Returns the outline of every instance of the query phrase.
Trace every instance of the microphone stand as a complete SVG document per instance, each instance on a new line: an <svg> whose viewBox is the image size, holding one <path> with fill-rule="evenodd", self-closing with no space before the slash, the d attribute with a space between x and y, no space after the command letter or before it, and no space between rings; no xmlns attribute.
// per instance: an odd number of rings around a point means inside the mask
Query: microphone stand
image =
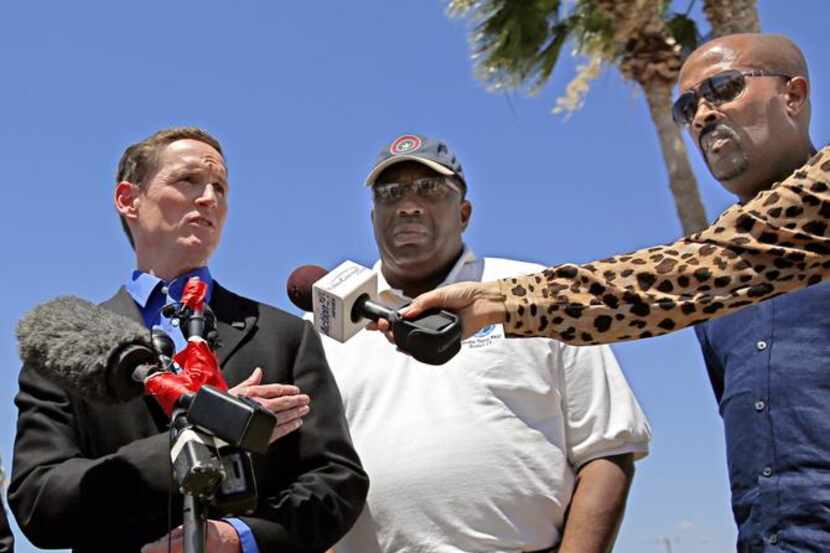
<svg viewBox="0 0 830 553"><path fill-rule="evenodd" d="M206 544L207 512L206 504L213 496L224 478L225 474L221 464L210 448L212 437L200 431L189 420L184 409L176 409L172 416L174 427L178 429L178 435L170 454L175 458L174 471L177 483L184 497L183 510L183 553L204 553ZM181 450L177 455L176 448Z"/></svg>
<svg viewBox="0 0 830 553"><path fill-rule="evenodd" d="M183 518L183 549L184 553L200 553L204 552L206 543L206 524L207 518L203 503L190 494L184 495Z"/></svg>
<svg viewBox="0 0 830 553"><path fill-rule="evenodd" d="M275 420L271 414L262 412L240 400L205 385L199 392L183 399L172 415L173 427L177 434L171 449L175 479L184 498L183 523L184 553L203 553L205 546L208 504L221 515L252 514L256 508L257 498L256 484L252 461L247 451L262 451L272 430ZM241 425L227 425L225 418L245 418Z"/></svg>
<svg viewBox="0 0 830 553"><path fill-rule="evenodd" d="M197 390L181 394L174 401L171 417L171 433L175 432L171 453L175 480L184 498L182 518L184 553L204 553L206 545L208 504L221 516L254 513L257 503L256 480L249 451L264 454L267 450L277 418L253 400L231 396L220 372L217 379L210 376ZM184 336L190 343L194 340L205 342L210 356L218 341L214 315L204 303L204 290L198 291L199 280L195 278L196 301L166 306L163 315L177 320ZM174 344L168 335L161 333L153 339L162 367L172 367ZM187 374L200 363L187 356L180 361ZM204 346L196 345L194 351L197 357L204 354ZM182 298L191 290L189 281Z"/></svg>
<svg viewBox="0 0 830 553"><path fill-rule="evenodd" d="M183 539L183 553L203 553L206 543L206 534L207 512L202 497L211 495L215 490L215 486L209 485L212 480L219 480L223 477L212 464L200 465L195 444L188 444L188 438L193 438L192 433L195 429L188 419L186 409L178 406L171 414L171 459L174 459L174 473L176 483L184 498L182 515ZM152 341L163 370L171 370L175 346L171 338L162 330L156 328L152 329ZM206 484L201 484L189 474L192 470L197 472L204 472L207 477ZM180 464L179 456L174 452L178 449L184 451L186 457ZM164 314L170 317L179 314L171 312ZM172 432L176 432L176 439L172 439ZM188 429L191 433L185 434Z"/></svg>
<svg viewBox="0 0 830 553"><path fill-rule="evenodd" d="M183 495L183 553L204 553L206 547L207 527L207 513L206 502L212 498L225 476L222 464L214 453L218 448L211 435L201 431L189 421L186 409L179 407L173 411L171 418L171 426L178 431L176 439L171 448L171 457L174 461L174 472L178 486ZM181 306L174 315L179 319L185 337L196 336L203 338L207 337L211 347L217 336L211 320L206 318L202 310L194 311ZM167 357L166 361L172 358L174 346L169 336L165 336L169 342L161 354Z"/></svg>

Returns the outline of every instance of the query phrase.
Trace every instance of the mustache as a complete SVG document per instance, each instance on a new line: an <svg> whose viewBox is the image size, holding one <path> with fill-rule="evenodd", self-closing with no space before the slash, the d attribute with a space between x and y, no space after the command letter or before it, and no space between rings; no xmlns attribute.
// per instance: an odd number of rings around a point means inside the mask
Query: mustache
<svg viewBox="0 0 830 553"><path fill-rule="evenodd" d="M393 225L408 224L425 224L424 218L422 214L400 214L402 215L397 215L393 221Z"/></svg>
<svg viewBox="0 0 830 553"><path fill-rule="evenodd" d="M706 148L704 145L704 140L712 136L716 137L722 136L734 139L738 138L737 132L730 126L722 122L713 122L704 126L699 135L698 141L701 151L705 152Z"/></svg>
<svg viewBox="0 0 830 553"><path fill-rule="evenodd" d="M417 231L430 232L431 225L429 225L426 219L420 215L403 215L396 218L391 223L389 229L393 236L403 232L410 232Z"/></svg>

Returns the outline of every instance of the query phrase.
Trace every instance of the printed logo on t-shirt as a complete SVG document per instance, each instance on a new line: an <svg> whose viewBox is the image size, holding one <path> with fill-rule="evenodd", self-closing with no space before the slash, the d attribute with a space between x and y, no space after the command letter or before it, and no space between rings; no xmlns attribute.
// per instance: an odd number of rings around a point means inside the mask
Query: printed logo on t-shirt
<svg viewBox="0 0 830 553"><path fill-rule="evenodd" d="M494 341L502 339L505 337L503 326L500 323L495 325L489 325L481 329L475 334L462 342L462 346L468 347L474 349L490 346Z"/></svg>

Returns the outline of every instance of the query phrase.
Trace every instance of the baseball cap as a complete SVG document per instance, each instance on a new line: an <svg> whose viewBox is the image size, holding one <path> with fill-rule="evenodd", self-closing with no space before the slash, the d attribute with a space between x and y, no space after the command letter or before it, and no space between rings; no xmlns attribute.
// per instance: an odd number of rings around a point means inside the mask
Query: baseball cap
<svg viewBox="0 0 830 553"><path fill-rule="evenodd" d="M416 134L405 134L398 137L387 146L382 149L376 160L372 170L366 179L366 186L373 186L377 178L384 170L390 166L403 161L413 161L421 163L441 174L447 176L458 176L466 188L466 182L461 164L445 142Z"/></svg>

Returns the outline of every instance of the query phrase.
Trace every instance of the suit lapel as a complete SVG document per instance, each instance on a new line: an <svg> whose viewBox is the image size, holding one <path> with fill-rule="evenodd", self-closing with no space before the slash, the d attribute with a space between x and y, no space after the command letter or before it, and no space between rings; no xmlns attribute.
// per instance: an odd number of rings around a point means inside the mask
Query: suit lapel
<svg viewBox="0 0 830 553"><path fill-rule="evenodd" d="M144 320L140 311L134 300L122 285L113 297L101 304L101 307L127 317L139 323L143 326Z"/></svg>
<svg viewBox="0 0 830 553"><path fill-rule="evenodd" d="M227 361L239 347L246 337L252 333L256 326L258 311L256 304L233 294L214 281L214 286L212 298L210 305L217 319L216 327L219 334L220 346L215 350L220 366L224 367Z"/></svg>

